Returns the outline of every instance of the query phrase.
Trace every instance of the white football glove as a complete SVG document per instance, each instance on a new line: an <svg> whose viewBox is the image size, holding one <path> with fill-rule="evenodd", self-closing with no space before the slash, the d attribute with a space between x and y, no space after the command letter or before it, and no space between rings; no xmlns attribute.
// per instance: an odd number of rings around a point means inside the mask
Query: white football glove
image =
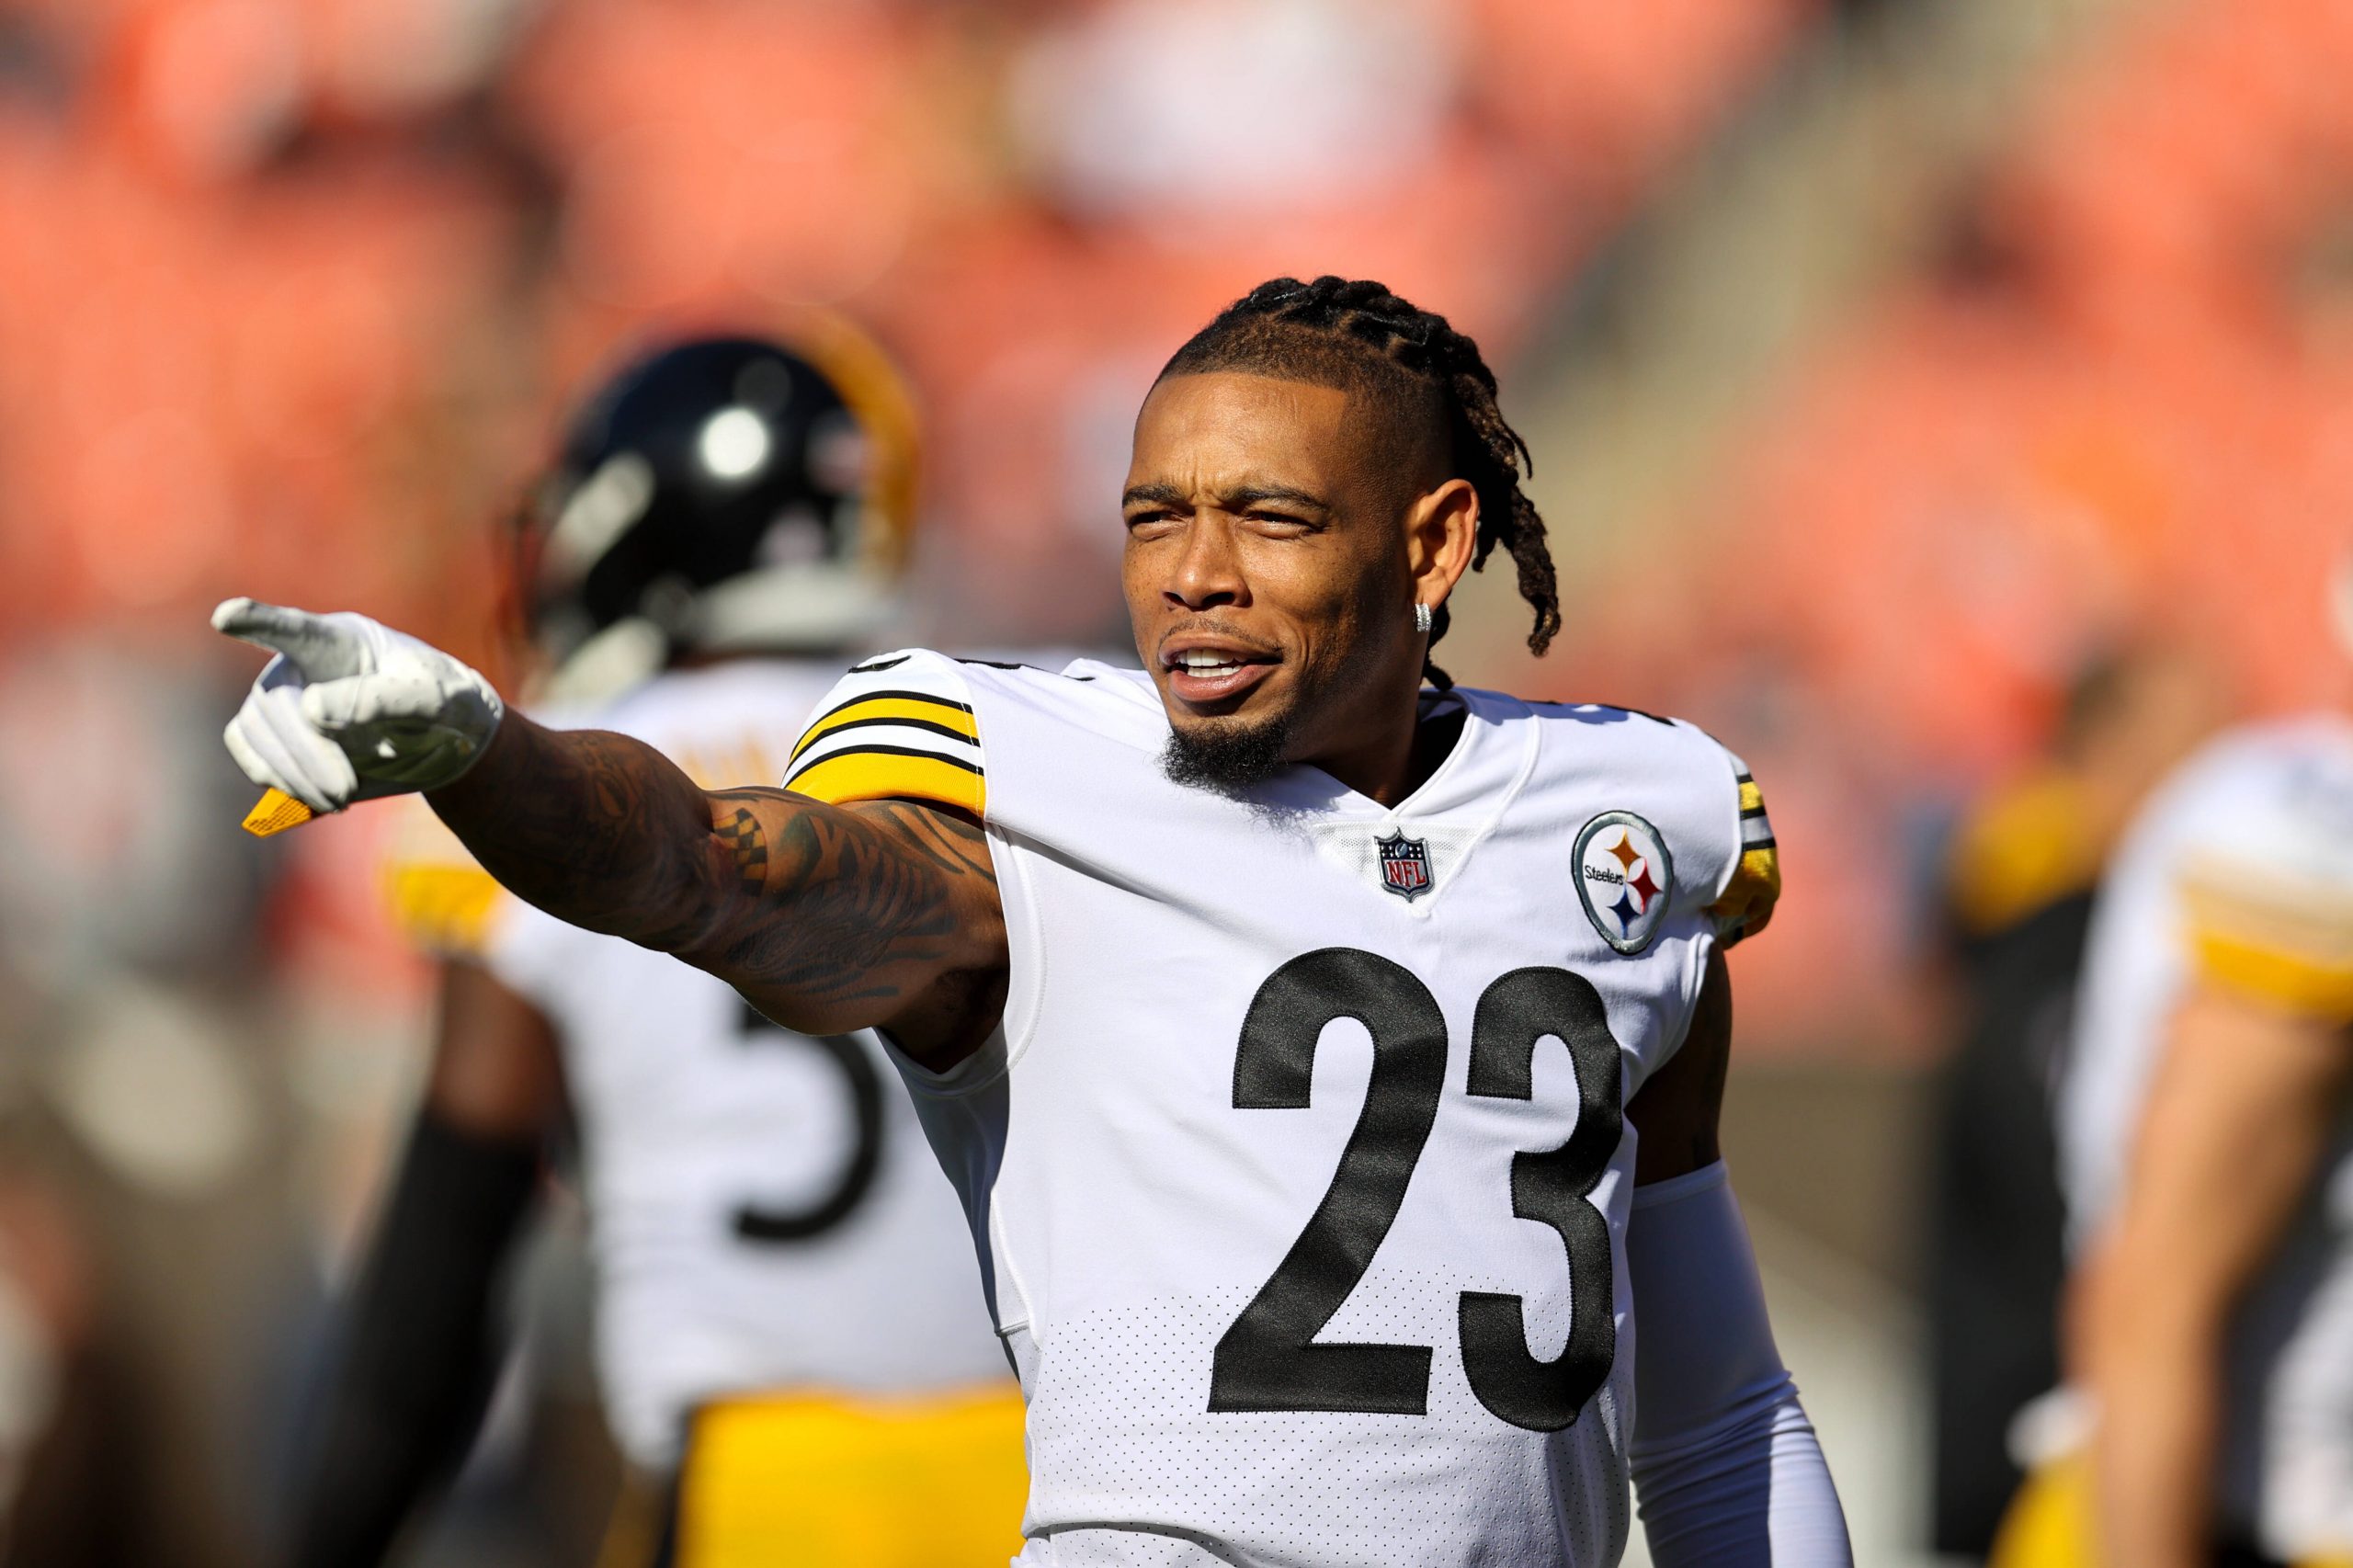
<svg viewBox="0 0 2353 1568"><path fill-rule="evenodd" d="M275 652L223 734L231 755L252 781L292 797L317 812L338 811L352 801L445 786L464 775L486 747L503 717L502 701L483 676L444 652L354 612L317 614L240 597L223 601L211 616L214 629Z"/></svg>

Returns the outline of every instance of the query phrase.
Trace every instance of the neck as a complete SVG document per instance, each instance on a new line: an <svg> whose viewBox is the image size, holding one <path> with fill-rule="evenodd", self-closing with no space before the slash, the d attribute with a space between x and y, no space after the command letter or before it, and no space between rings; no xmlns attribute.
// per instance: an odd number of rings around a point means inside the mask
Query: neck
<svg viewBox="0 0 2353 1568"><path fill-rule="evenodd" d="M1392 710L1379 722L1354 731L1355 744L1307 760L1351 790L1392 808L1408 797L1443 763L1460 732L1460 714L1424 724L1420 719L1419 684L1402 710Z"/></svg>

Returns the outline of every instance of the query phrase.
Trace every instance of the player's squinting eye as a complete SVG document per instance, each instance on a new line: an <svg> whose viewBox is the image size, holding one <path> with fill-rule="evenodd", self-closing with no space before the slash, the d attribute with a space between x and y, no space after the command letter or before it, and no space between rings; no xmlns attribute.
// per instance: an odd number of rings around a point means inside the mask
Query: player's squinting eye
<svg viewBox="0 0 2353 1568"><path fill-rule="evenodd" d="M1288 513L1259 508L1255 508L1243 514L1245 519L1265 528L1295 533L1307 531L1315 526L1309 519Z"/></svg>

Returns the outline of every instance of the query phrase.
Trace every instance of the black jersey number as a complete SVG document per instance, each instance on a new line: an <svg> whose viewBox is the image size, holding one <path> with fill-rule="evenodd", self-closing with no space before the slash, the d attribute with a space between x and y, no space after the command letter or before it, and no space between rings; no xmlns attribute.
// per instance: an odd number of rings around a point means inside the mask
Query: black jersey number
<svg viewBox="0 0 2353 1568"><path fill-rule="evenodd" d="M743 1042L813 1049L840 1073L854 1118L855 1134L847 1158L831 1184L813 1201L793 1209L766 1207L755 1201L736 1206L732 1219L736 1236L754 1244L779 1245L808 1241L827 1233L848 1219L870 1191L879 1169L884 1138L883 1084L870 1054L858 1040L846 1036L801 1036L779 1028L745 1003L738 1029Z"/></svg>
<svg viewBox="0 0 2353 1568"><path fill-rule="evenodd" d="M1237 1108L1302 1108L1309 1104L1313 1055L1324 1027L1341 1017L1358 1020L1371 1036L1375 1055L1364 1106L1327 1191L1282 1263L1219 1341L1212 1362L1211 1412L1322 1410L1418 1415L1427 1410L1430 1346L1316 1342L1315 1338L1359 1282L1394 1221L1436 1117L1445 1074L1446 1027L1435 997L1408 970L1356 949L1309 952L1281 966L1258 990L1246 1015L1236 1059L1233 1102ZM1516 970L1488 987L1476 1010L1468 1089L1475 1096L1529 1099L1534 1047L1550 1035L1568 1046L1579 1093L1580 1114L1569 1142L1553 1150L1516 1154L1511 1174L1514 1214L1548 1224L1563 1237L1571 1273L1571 1331L1562 1355L1539 1361L1527 1347L1520 1297L1465 1290L1459 1307L1465 1369L1475 1395L1503 1421L1543 1432L1566 1427L1606 1380L1615 1354L1614 1275L1607 1221L1587 1200L1617 1148L1622 1127L1618 1051L1595 987L1568 970Z"/></svg>
<svg viewBox="0 0 2353 1568"><path fill-rule="evenodd" d="M1427 987L1393 961L1357 949L1329 949L1305 954L1284 964L1259 988L1245 1017L1234 1067L1233 1105L1238 1108L1303 1108L1309 1105L1313 1058L1324 1027L1338 1017L1355 1018L1371 1034L1374 1058L1365 1102L1329 1189L1281 1264L1223 1335L1214 1353L1210 1407L1212 1412L1260 1410L1424 1413L1432 1352L1428 1346L1315 1343L1313 1337L1335 1314L1365 1272L1397 1214L1435 1118L1445 1077L1447 1027Z"/></svg>
<svg viewBox="0 0 2353 1568"><path fill-rule="evenodd" d="M1514 1215L1551 1226L1563 1241L1570 1267L1570 1327L1563 1351L1550 1362L1535 1358L1527 1346L1521 1297L1468 1290L1460 1297L1459 1322L1464 1365L1472 1391L1492 1413L1515 1426L1545 1432L1565 1428L1607 1380L1615 1354L1614 1268L1607 1218L1588 1200L1615 1153L1623 1130L1619 1052L1597 990L1582 976L1563 969L1528 968L1507 973L1488 988L1477 1006L1467 1087L1471 1096L1529 1100L1535 1047L1547 1035L1562 1039L1570 1055L1580 1104L1568 1142L1551 1151L1517 1153L1511 1165Z"/></svg>

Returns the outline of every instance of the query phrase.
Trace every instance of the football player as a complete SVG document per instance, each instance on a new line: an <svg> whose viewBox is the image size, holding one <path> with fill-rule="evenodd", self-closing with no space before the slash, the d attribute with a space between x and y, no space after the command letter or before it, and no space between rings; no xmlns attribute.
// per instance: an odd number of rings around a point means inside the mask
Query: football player
<svg viewBox="0 0 2353 1568"><path fill-rule="evenodd" d="M2006 1566L2177 1568L2353 1560L2353 720L2331 712L2243 726L2209 744L2155 791L2121 841L2097 895L2073 1046L2060 1089L2058 1133L2073 1255L2067 1330L2068 1370L2087 1443L2030 1483L1996 1550Z"/></svg>
<svg viewBox="0 0 2353 1568"><path fill-rule="evenodd" d="M1541 521L1518 484L1524 454L1472 341L1375 283L1328 278L1263 284L1178 349L1140 410L1124 498L1124 585L1144 671L1000 668L909 650L855 665L791 748L782 787L706 790L641 740L533 724L459 661L363 618L228 601L215 624L278 651L228 733L247 775L315 810L417 789L489 871L549 914L675 954L733 983L768 1017L809 1033L881 1028L970 1215L993 1312L1026 1391L1031 1480L1021 1562L1065 1564L1614 1563L1630 1532L1629 1476L1661 1564L1845 1564L1850 1556L1835 1491L1775 1342L1715 1139L1732 1016L1724 949L1768 918L1779 879L1760 792L1738 761L1692 726L1614 707L1545 705L1451 686L1427 660L1461 574L1499 548L1513 559L1541 651L1560 621Z"/></svg>
<svg viewBox="0 0 2353 1568"><path fill-rule="evenodd" d="M2022 1481L2008 1435L2018 1414L2049 1392L2059 1369L2058 1319L2064 1273L2064 1213L2050 1108L2072 1021L2097 883L2105 859L2150 789L2211 733L2224 698L2211 663L2186 648L2154 642L2114 646L2086 664L2073 683L2045 758L1972 804L1949 846L1943 911L1953 975L1954 1046L1932 1089L1932 1198L1926 1247L1933 1398L1934 1548L1942 1553L1984 1557Z"/></svg>
<svg viewBox="0 0 2353 1568"><path fill-rule="evenodd" d="M597 1350L609 1422L641 1480L618 1524L608 1563L818 1561L928 1567L1003 1560L1017 1542L1023 1471L1018 1397L985 1317L961 1212L874 1037L847 1027L806 1034L778 1028L721 981L640 947L564 924L506 894L423 812L392 871L396 904L423 944L444 956L438 1031L427 1088L349 1314L350 1330L300 1507L296 1564L335 1568L378 1562L431 1482L454 1469L480 1418L495 1283L535 1204L542 1150L568 1108L578 1134L598 1281ZM664 348L613 380L579 415L516 543L529 629L573 701L541 716L635 735L713 783L777 773L779 739L795 733L847 661L835 651L872 631L890 601L911 524L912 426L888 368L864 342L831 326L798 352L749 337L705 337Z"/></svg>

